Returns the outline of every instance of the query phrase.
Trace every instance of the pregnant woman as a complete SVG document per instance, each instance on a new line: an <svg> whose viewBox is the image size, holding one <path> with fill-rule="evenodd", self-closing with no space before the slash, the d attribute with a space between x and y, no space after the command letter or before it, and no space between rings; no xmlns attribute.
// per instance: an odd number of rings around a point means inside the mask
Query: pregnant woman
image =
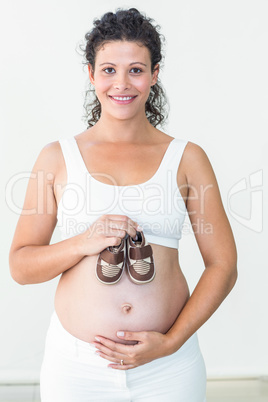
<svg viewBox="0 0 268 402"><path fill-rule="evenodd" d="M158 77L161 59L161 36L152 20L133 8L105 14L86 35L85 56L91 84L95 92L95 100L88 106L88 129L80 134L51 143L43 148L34 166L27 190L23 211L18 222L10 252L10 266L12 277L20 284L41 283L61 275L55 297L55 307L48 330L40 381L42 402L134 401L204 402L206 398L206 371L198 343L196 332L215 311L233 287L237 278L235 242L222 203L215 175L205 152L196 144L168 135L155 127L165 120L164 112L165 96ZM181 237L187 212L204 262L204 271L191 297L179 263L178 242ZM51 237L57 224L63 239L55 244L50 244Z"/></svg>

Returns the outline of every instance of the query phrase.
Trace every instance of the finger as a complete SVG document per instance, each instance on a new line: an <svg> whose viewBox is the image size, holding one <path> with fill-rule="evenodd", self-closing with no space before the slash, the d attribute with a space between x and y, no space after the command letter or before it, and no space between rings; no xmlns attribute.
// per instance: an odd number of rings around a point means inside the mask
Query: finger
<svg viewBox="0 0 268 402"><path fill-rule="evenodd" d="M95 352L96 355L100 356L100 357L109 361L115 364L117 364L123 360L127 358L127 356L123 355L118 355L118 357L112 357L98 350L98 351Z"/></svg>
<svg viewBox="0 0 268 402"><path fill-rule="evenodd" d="M119 246L121 244L122 240L122 239L123 238L114 236L112 237L106 237L105 240L104 244L104 248L111 246Z"/></svg>
<svg viewBox="0 0 268 402"><path fill-rule="evenodd" d="M112 220L107 220L105 221L98 221L94 223L92 229L90 233L91 235L96 234L100 236L115 236L123 238L126 234L126 230L123 226L121 223L121 225L111 221Z"/></svg>
<svg viewBox="0 0 268 402"><path fill-rule="evenodd" d="M95 354L96 354L102 358L107 360L112 363L112 365L116 366L117 367L118 365L122 366L126 366L130 367L130 366L134 367L134 366L133 362L132 365L130 362L126 364L125 362L128 360L128 356L124 355L122 355L118 354L117 357L111 357L106 355L106 354L99 351L96 351ZM123 362L123 364L120 363Z"/></svg>
<svg viewBox="0 0 268 402"><path fill-rule="evenodd" d="M137 367L137 366L129 364L127 364L121 365L120 363L118 364L110 364L106 367L112 368L118 370L126 370L131 369Z"/></svg>
<svg viewBox="0 0 268 402"><path fill-rule="evenodd" d="M112 341L112 340L102 337L98 335L95 338L97 342L92 342L92 345L96 347L97 349L108 352L108 350L111 352L116 352L120 354L127 355L130 349L129 346L131 345L127 345ZM105 351L104 349L105 347Z"/></svg>
<svg viewBox="0 0 268 402"><path fill-rule="evenodd" d="M126 235L127 231L128 230L121 227L111 226L110 226L105 230L104 235L107 236L113 236L120 237L122 240Z"/></svg>
<svg viewBox="0 0 268 402"><path fill-rule="evenodd" d="M109 214L107 214L106 217L111 220L115 221L119 221L128 222L128 224L134 227L137 227L138 225L138 223L132 220L132 219L125 215Z"/></svg>
<svg viewBox="0 0 268 402"><path fill-rule="evenodd" d="M101 236L106 236L113 237L113 236L120 237L122 240L126 235L128 230L128 226L126 222L120 223L119 222L119 221L106 220L105 222L100 221L95 224L94 233L95 233ZM136 234L136 230L133 228L131 228L132 232Z"/></svg>
<svg viewBox="0 0 268 402"><path fill-rule="evenodd" d="M130 223L127 219L127 221L111 221L113 220L109 221L109 227L112 229L118 230L118 235L121 236L121 232L123 231L123 237L127 234L131 236L131 237L135 237L136 236L137 228L136 230L137 225L135 226L133 226L132 221Z"/></svg>
<svg viewBox="0 0 268 402"><path fill-rule="evenodd" d="M108 214L110 215L105 215L106 217L107 218L112 221L116 221L118 223L122 224L126 223L127 225L128 226L123 226L124 229L127 230L127 231L129 235L134 237L136 235L136 231L142 231L143 229L138 223L132 220L132 219L125 215L118 215Z"/></svg>
<svg viewBox="0 0 268 402"><path fill-rule="evenodd" d="M112 361L116 363L125 357L125 355L121 354L118 353L101 344L97 345L99 346L94 345L97 349L97 351L95 353L102 357Z"/></svg>
<svg viewBox="0 0 268 402"><path fill-rule="evenodd" d="M148 332L144 331L138 332L122 331L118 331L117 333L117 337L121 339L128 340L136 341L138 342L142 342L146 340L148 336Z"/></svg>

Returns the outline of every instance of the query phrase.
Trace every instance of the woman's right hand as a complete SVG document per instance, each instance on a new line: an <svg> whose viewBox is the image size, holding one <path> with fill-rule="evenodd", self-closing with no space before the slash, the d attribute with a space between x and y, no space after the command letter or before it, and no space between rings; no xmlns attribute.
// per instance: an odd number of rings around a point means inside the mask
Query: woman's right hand
<svg viewBox="0 0 268 402"><path fill-rule="evenodd" d="M116 246L120 244L122 239L128 234L135 239L136 232L143 229L135 222L126 215L122 215L106 214L108 215L103 215L99 218L83 233L79 235L81 242L81 252L84 256L87 255L96 255L106 248L110 246Z"/></svg>

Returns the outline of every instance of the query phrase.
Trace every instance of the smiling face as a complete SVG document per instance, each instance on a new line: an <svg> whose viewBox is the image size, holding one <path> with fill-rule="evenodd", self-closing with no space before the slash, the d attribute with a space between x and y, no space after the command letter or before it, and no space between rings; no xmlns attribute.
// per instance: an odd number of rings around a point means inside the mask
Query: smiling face
<svg viewBox="0 0 268 402"><path fill-rule="evenodd" d="M89 74L91 83L95 86L96 94L101 104L102 110L102 116L106 115L122 120L130 119L136 117L141 117L146 118L145 113L145 105L150 93L150 87L156 83L159 69L158 66L152 74L151 69L151 60L148 48L135 42L123 41L114 41L104 44L98 51L96 56L94 72L92 66L89 64Z"/></svg>

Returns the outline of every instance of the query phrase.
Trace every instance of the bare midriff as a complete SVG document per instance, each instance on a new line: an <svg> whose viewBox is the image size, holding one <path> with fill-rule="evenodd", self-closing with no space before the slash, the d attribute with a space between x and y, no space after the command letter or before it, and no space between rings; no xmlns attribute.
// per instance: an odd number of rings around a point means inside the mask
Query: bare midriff
<svg viewBox="0 0 268 402"><path fill-rule="evenodd" d="M66 330L74 336L86 342L93 342L95 336L100 335L122 343L116 335L117 331L154 331L166 333L175 321L189 297L189 290L184 276L180 268L178 260L178 250L154 244L152 244L156 276L150 283L137 285L130 280L125 266L124 274L118 283L111 285L102 284L96 277L95 270L98 255L84 257L79 263L62 274L58 286L55 297L55 309L59 319Z"/></svg>

